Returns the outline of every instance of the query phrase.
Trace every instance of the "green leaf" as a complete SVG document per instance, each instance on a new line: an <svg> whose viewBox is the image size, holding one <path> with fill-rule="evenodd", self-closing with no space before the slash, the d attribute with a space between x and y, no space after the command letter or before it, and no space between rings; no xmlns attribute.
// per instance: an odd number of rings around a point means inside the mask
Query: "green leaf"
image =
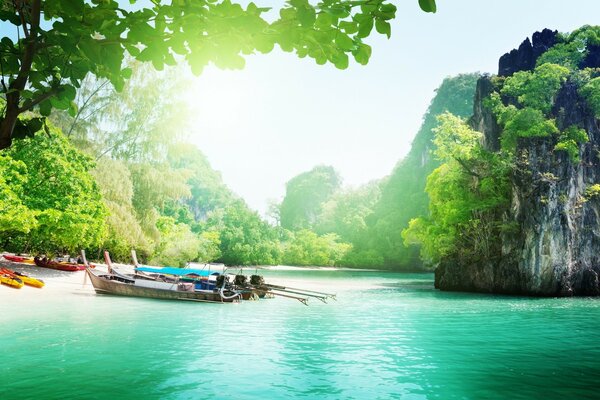
<svg viewBox="0 0 600 400"><path fill-rule="evenodd" d="M50 97L50 104L55 108L63 110L67 110L69 108L70 104L70 100L56 96L52 96L54 97Z"/></svg>
<svg viewBox="0 0 600 400"><path fill-rule="evenodd" d="M340 52L333 57L333 62L336 68L344 70L344 69L348 68L349 63L348 56L346 53Z"/></svg>
<svg viewBox="0 0 600 400"><path fill-rule="evenodd" d="M12 24L17 26L21 26L21 21L19 17L16 13L17 12L3 11L4 10L0 11L0 20L4 21L8 21Z"/></svg>
<svg viewBox="0 0 600 400"><path fill-rule="evenodd" d="M34 137L35 133L41 130L44 124L45 118L32 118L28 120L24 120L18 119L16 123L13 131L11 137L14 139L23 139L28 137L30 138Z"/></svg>
<svg viewBox="0 0 600 400"><path fill-rule="evenodd" d="M330 28L333 24L335 20L335 18L331 15L327 13L322 13L317 16L315 23L315 28L320 29L325 29Z"/></svg>
<svg viewBox="0 0 600 400"><path fill-rule="evenodd" d="M373 19L367 19L360 23L359 28L357 35L357 37L361 38L365 38L369 36L372 30L374 24Z"/></svg>
<svg viewBox="0 0 600 400"><path fill-rule="evenodd" d="M11 39L7 37L3 37L0 42L5 46L8 47L13 47L14 45Z"/></svg>
<svg viewBox="0 0 600 400"><path fill-rule="evenodd" d="M358 32L358 23L354 21L341 21L339 24L339 28L345 32L347 34L353 34L357 32Z"/></svg>
<svg viewBox="0 0 600 400"><path fill-rule="evenodd" d="M12 139L24 139L27 137L32 137L28 128L19 120L15 125L15 126L11 135Z"/></svg>
<svg viewBox="0 0 600 400"><path fill-rule="evenodd" d="M32 118L27 121L26 122L27 127L28 127L32 134L32 135L37 132L43 127L45 120L45 118L41 118L37 117L39 118Z"/></svg>
<svg viewBox="0 0 600 400"><path fill-rule="evenodd" d="M121 76L125 79L130 79L132 74L132 69L128 67L121 69Z"/></svg>
<svg viewBox="0 0 600 400"><path fill-rule="evenodd" d="M389 39L391 35L391 24L386 21L379 19L377 19L375 23L376 30L381 34L385 34L388 38Z"/></svg>
<svg viewBox="0 0 600 400"><path fill-rule="evenodd" d="M71 117L75 117L77 113L78 109L78 108L77 104L73 101L71 101L68 111L68 113Z"/></svg>
<svg viewBox="0 0 600 400"><path fill-rule="evenodd" d="M360 44L358 48L353 53L355 60L359 63L363 65L367 64L371 55L371 51L372 51L370 46L365 44Z"/></svg>
<svg viewBox="0 0 600 400"><path fill-rule="evenodd" d="M76 88L70 85L66 85L64 86L63 86L60 93L60 97L69 100L67 101L72 101L75 99L76 95Z"/></svg>
<svg viewBox="0 0 600 400"><path fill-rule="evenodd" d="M39 104L39 111L42 116L49 116L51 112L52 108L52 105L50 101L49 100L45 100Z"/></svg>
<svg viewBox="0 0 600 400"><path fill-rule="evenodd" d="M347 7L343 5L334 5L329 8L324 9L325 13L331 14L333 16L337 18L344 18L349 17L350 13Z"/></svg>
<svg viewBox="0 0 600 400"><path fill-rule="evenodd" d="M87 58L94 63L101 63L102 59L100 48L96 40L91 39L86 40L81 40L78 46L83 55Z"/></svg>
<svg viewBox="0 0 600 400"><path fill-rule="evenodd" d="M352 50L354 47L354 43L352 39L347 35L340 32L336 35L335 40L335 42L338 47L342 50L347 51Z"/></svg>
<svg viewBox="0 0 600 400"><path fill-rule="evenodd" d="M419 0L419 5L422 10L426 12L436 13L436 5L435 0Z"/></svg>
<svg viewBox="0 0 600 400"><path fill-rule="evenodd" d="M298 8L297 12L297 16L300 23L303 27L308 27L312 26L315 22L316 18L316 13L314 8L310 6L304 6L306 7L302 7Z"/></svg>
<svg viewBox="0 0 600 400"><path fill-rule="evenodd" d="M380 12L386 14L391 14L392 17L394 17L397 10L397 7L393 4L388 4L383 4L380 9Z"/></svg>

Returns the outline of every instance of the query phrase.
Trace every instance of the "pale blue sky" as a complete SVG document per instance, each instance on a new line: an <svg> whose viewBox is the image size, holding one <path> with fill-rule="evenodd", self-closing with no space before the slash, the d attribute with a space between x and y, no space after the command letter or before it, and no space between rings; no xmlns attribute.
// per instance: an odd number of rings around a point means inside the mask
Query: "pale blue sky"
<svg viewBox="0 0 600 400"><path fill-rule="evenodd" d="M375 34L366 41L373 46L372 59L366 67L354 64L342 72L330 65L317 66L313 61L275 50L270 54L249 57L244 71L224 71L208 68L202 76L190 82L190 92L184 95L191 100L194 117L189 139L205 152L213 166L221 171L225 182L253 208L264 212L268 199L280 199L290 178L319 164L332 165L340 172L346 184L357 185L386 176L407 151L436 88L445 77L468 72L496 72L498 58L536 31L547 27L567 33L584 24L600 24L600 0L453 0L438 0L438 13L429 15L419 10L417 0L394 2L398 7L397 18L392 22L392 39ZM278 7L284 2L280 0L254 0L258 5ZM12 35L7 23L0 23L0 33Z"/></svg>
<svg viewBox="0 0 600 400"><path fill-rule="evenodd" d="M357 185L385 176L407 152L436 88L445 77L467 72L497 72L498 58L536 31L547 27L565 32L574 30L583 24L600 24L600 1L466 0L438 0L437 14L427 14L420 11L416 0L400 1L390 40L378 35L367 40L373 47L372 59L367 66L353 65L343 72L331 66L318 66L311 60L278 51L249 58L244 71L221 71L210 68L192 85L196 126L191 138L206 154L214 167L222 172L225 182L254 208L263 212L268 198L280 199L290 178L319 164L332 165L340 172L346 184Z"/></svg>

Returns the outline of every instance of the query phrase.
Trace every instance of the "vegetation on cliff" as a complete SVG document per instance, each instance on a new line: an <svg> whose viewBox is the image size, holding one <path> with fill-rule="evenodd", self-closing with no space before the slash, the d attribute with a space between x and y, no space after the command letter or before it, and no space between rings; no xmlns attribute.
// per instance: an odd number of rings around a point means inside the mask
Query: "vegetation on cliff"
<svg viewBox="0 0 600 400"><path fill-rule="evenodd" d="M283 227L293 230L297 228L309 228L322 235L334 233L343 241L351 245L337 264L352 267L365 267L413 270L421 268L418 245L407 247L403 244L401 234L412 218L427 214L428 197L425 192L426 178L440 163L432 156L434 131L438 125L437 116L448 111L463 117L471 116L473 108L473 98L478 74L465 74L445 79L438 89L424 117L422 126L415 138L410 152L395 168L389 177L352 189L340 187L337 176L332 170L321 167L296 177L289 181L286 195L281 205L281 218ZM302 224L295 226L284 219L284 213L288 215L301 215ZM299 196L311 197L311 201L298 201ZM322 173L328 170L328 179L324 179Z"/></svg>
<svg viewBox="0 0 600 400"><path fill-rule="evenodd" d="M435 131L436 156L442 164L428 177L426 190L430 199L428 216L413 219L403 234L406 244L421 244L421 255L431 266L449 259L458 265L485 263L502 257L503 234L517 233L517 222L507 217L515 183L513 177L519 174L541 174L543 179L552 182L562 178L542 171L528 171L526 141L538 138L548 139L554 153L567 152L569 163L578 164L589 140L588 127L583 119L576 120L574 114L568 115L564 104L557 105L560 91L573 85L582 98L569 98L570 103L581 102L583 108L596 112L600 86L596 82L600 69L589 67L588 54L598 43L599 27L585 27L570 35L562 36L558 43L540 56L535 69L519 71L507 77L492 77L493 91L484 99L479 99L501 128L500 136L501 148L498 152L487 147L478 132L473 131L464 120L450 115L444 115L439 118L441 125ZM564 193L565 200L574 194ZM546 156L552 159L553 153Z"/></svg>

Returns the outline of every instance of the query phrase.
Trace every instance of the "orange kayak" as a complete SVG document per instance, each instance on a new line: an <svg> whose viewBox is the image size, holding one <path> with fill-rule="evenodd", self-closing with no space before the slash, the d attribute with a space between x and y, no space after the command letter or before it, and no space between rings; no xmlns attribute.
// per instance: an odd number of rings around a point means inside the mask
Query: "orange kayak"
<svg viewBox="0 0 600 400"><path fill-rule="evenodd" d="M47 268L65 271L76 271L85 270L85 265L81 264L76 264L64 262L60 262L48 259L46 257L42 258L38 257L34 257L34 261L37 266Z"/></svg>

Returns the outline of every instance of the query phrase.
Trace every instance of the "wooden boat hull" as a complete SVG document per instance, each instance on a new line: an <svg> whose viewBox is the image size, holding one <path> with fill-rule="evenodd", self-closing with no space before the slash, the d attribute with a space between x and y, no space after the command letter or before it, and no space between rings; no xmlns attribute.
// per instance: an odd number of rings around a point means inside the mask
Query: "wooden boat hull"
<svg viewBox="0 0 600 400"><path fill-rule="evenodd" d="M214 302L219 303L239 301L239 296L228 298L227 296L222 297L218 291L186 291L170 290L148 287L138 286L130 282L126 282L120 278L110 279L115 277L108 274L103 274L98 271L92 271L89 267L86 271L97 294L109 294L125 296L170 300L181 300L203 302Z"/></svg>

